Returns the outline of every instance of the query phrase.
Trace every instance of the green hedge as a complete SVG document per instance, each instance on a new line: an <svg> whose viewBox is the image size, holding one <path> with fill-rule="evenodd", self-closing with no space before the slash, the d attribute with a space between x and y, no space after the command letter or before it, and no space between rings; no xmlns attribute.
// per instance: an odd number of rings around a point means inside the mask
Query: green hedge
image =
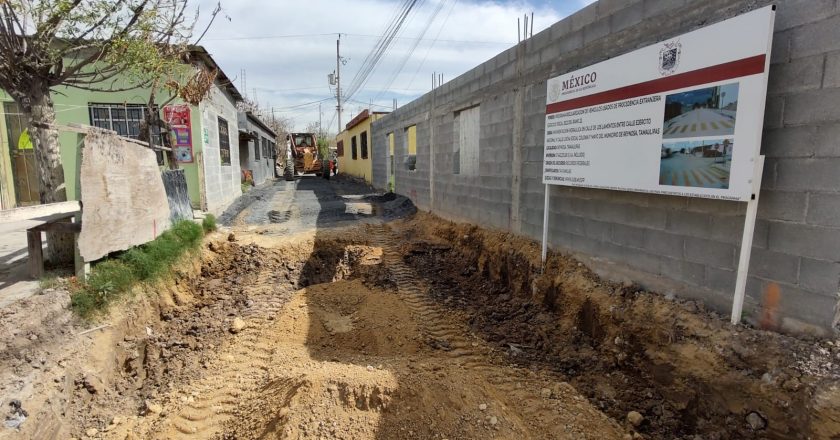
<svg viewBox="0 0 840 440"><path fill-rule="evenodd" d="M132 286L139 282L153 281L166 274L170 273L172 266L185 252L197 249L200 245L206 227L191 221L184 220L175 223L171 229L165 232L151 242L131 249L114 258L109 258L93 266L87 280L78 284L71 296L71 306L81 316L88 317L105 310L111 303L131 290ZM215 218L212 223L215 229Z"/></svg>

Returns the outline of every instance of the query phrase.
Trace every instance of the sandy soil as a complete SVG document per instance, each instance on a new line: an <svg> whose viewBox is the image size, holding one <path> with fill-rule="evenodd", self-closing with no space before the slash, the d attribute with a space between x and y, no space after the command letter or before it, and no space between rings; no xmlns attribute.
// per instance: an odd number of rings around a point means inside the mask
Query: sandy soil
<svg viewBox="0 0 840 440"><path fill-rule="evenodd" d="M67 295L59 290L31 299L38 302L2 316L0 388L7 421L24 419L17 428L0 428L0 438L215 439L530 439L623 439L838 438L840 428L840 345L835 341L804 340L742 327L734 329L695 302L672 301L634 286L603 282L578 261L554 254L545 273L541 273L538 245L524 239L421 215L388 224L367 224L285 235L241 230L213 235L200 255L185 261L174 278L157 286L148 286L99 324L78 322L66 311ZM105 323L108 327L81 334Z"/></svg>

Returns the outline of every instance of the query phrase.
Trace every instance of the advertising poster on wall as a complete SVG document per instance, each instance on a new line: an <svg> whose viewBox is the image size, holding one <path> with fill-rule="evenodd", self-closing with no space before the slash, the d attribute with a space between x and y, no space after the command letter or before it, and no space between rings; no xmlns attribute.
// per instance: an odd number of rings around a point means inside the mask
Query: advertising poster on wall
<svg viewBox="0 0 840 440"><path fill-rule="evenodd" d="M194 162L191 133L190 106L184 104L180 105L169 105L164 107L164 120L171 125L171 144L178 162L183 163L190 163Z"/></svg>
<svg viewBox="0 0 840 440"><path fill-rule="evenodd" d="M543 180L545 184L576 186L744 201L751 197L762 130L774 13L773 7L766 7L724 21L549 80L547 86L547 101Z"/></svg>

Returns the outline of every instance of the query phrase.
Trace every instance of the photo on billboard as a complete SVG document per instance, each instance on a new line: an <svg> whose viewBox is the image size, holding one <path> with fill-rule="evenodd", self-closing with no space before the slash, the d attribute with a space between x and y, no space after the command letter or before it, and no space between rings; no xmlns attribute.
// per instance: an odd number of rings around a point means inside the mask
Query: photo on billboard
<svg viewBox="0 0 840 440"><path fill-rule="evenodd" d="M730 136L734 134L738 101L739 83L734 83L717 86L700 88L667 95L665 99L663 138L668 139L705 137L712 136Z"/></svg>
<svg viewBox="0 0 840 440"><path fill-rule="evenodd" d="M735 144L733 139L714 139L711 140L666 142L662 144L661 149L659 184L671 186L729 189L732 153Z"/></svg>

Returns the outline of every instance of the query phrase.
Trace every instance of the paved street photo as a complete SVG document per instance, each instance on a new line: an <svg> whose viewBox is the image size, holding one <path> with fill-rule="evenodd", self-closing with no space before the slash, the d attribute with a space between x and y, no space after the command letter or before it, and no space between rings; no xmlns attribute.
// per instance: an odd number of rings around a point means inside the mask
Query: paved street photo
<svg viewBox="0 0 840 440"><path fill-rule="evenodd" d="M731 160L734 143L729 139L721 139L717 140L672 142L662 145L660 164L660 173L659 184L664 185L691 187L700 187L725 189L729 187Z"/></svg>
<svg viewBox="0 0 840 440"><path fill-rule="evenodd" d="M730 136L734 134L737 110L738 90L738 84L730 84L721 86L710 87L672 94L666 97L663 133L664 139L714 136Z"/></svg>
<svg viewBox="0 0 840 440"><path fill-rule="evenodd" d="M676 186L718 188L725 189L729 187L730 162L722 163L714 158L695 157L688 155L681 155L662 162L660 168L660 184Z"/></svg>
<svg viewBox="0 0 840 440"><path fill-rule="evenodd" d="M724 111L710 109L700 108L675 117L666 124L664 132L664 138L676 138L702 136L730 135L734 133L735 119L733 111L731 116Z"/></svg>

